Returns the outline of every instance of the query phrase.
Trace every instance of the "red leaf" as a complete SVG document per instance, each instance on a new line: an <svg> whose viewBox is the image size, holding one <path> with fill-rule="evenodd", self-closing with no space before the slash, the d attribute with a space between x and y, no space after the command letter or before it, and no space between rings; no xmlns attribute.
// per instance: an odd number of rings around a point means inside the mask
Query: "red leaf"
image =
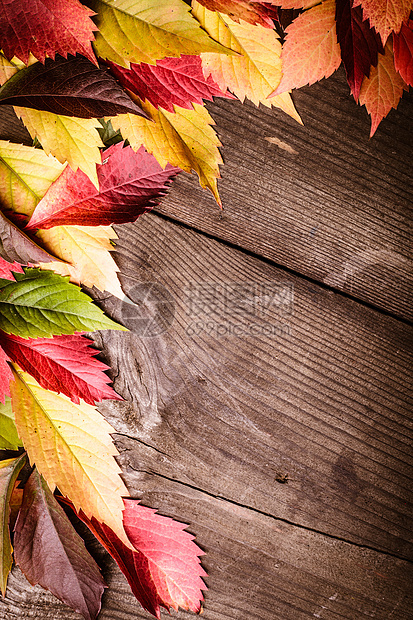
<svg viewBox="0 0 413 620"><path fill-rule="evenodd" d="M97 65L90 43L94 38L93 31L98 29L90 18L95 13L84 6L77 0L0 0L0 47L9 61L15 55L27 65L30 51L39 61L44 62L46 55L53 58L57 52L66 58L68 53L73 54L79 53L87 57Z"/></svg>
<svg viewBox="0 0 413 620"><path fill-rule="evenodd" d="M109 385L110 378L103 372L110 367L93 357L100 352L90 348L91 341L79 334L58 336L47 338L26 339L0 331L0 343L9 358L19 365L21 369L31 374L43 388L62 393L71 398L72 402L79 403L79 398L92 405L104 399L123 400Z"/></svg>
<svg viewBox="0 0 413 620"><path fill-rule="evenodd" d="M19 263L15 262L11 263L7 261L0 256L0 278L5 279L11 280L15 280L12 271L20 273L23 273L22 267Z"/></svg>
<svg viewBox="0 0 413 620"><path fill-rule="evenodd" d="M371 66L377 66L378 58L378 53L384 53L383 47L380 37L374 30L370 28L367 21L363 21L361 7L351 8L351 0L336 0L336 20L337 38L340 45L342 58L346 71L347 79L354 97L357 101L364 76L369 76Z"/></svg>
<svg viewBox="0 0 413 620"><path fill-rule="evenodd" d="M110 528L94 519L90 520L81 512L79 516L113 557L126 577L135 596L143 607L159 619L160 615L160 607L178 609L178 605L196 612L200 612L200 603L203 599L201 589L207 589L201 577L206 575L200 564L199 556L202 552L193 541L194 537L183 529L187 526L169 518L158 515L156 511L139 505L139 500L124 500L125 507L124 516L124 527L137 552L132 551L123 544Z"/></svg>
<svg viewBox="0 0 413 620"><path fill-rule="evenodd" d="M141 100L147 100L155 107L161 107L174 113L174 104L183 108L192 109L192 103L203 104L203 99L212 100L213 96L233 98L232 95L222 92L211 76L205 79L200 56L182 56L178 58L166 58L157 61L156 66L144 63L138 64L131 63L131 69L126 69L109 61L108 64L122 86L139 96Z"/></svg>
<svg viewBox="0 0 413 620"><path fill-rule="evenodd" d="M406 84L413 85L413 21L409 20L408 24L403 24L399 34L393 34L393 41L394 61L396 70L399 72Z"/></svg>
<svg viewBox="0 0 413 620"><path fill-rule="evenodd" d="M134 221L141 215L157 205L169 186L172 179L180 170L168 164L164 171L154 157L142 147L135 153L131 147L123 148L123 143L119 143L102 152L102 164L97 166L97 174L99 182L99 193L85 174L81 171L73 172L68 166L51 187L37 206L27 228L48 228L58 225L108 225Z"/></svg>
<svg viewBox="0 0 413 620"><path fill-rule="evenodd" d="M10 382L13 378L13 375L7 362L8 357L0 346L0 402L4 404L6 396L10 396L10 391L9 386Z"/></svg>
<svg viewBox="0 0 413 620"><path fill-rule="evenodd" d="M206 7L208 10L221 12L230 16L235 21L239 22L239 18L251 24L258 24L265 27L271 28L275 27L271 19L267 14L262 1L253 2L250 0L199 0L199 3Z"/></svg>
<svg viewBox="0 0 413 620"><path fill-rule="evenodd" d="M101 597L105 586L98 567L87 551L82 540L77 534L63 510L54 497L43 479L35 469L24 487L23 502L16 522L14 544L16 561L32 585L39 584L50 591L59 599L81 614L87 620L94 620L100 611Z"/></svg>
<svg viewBox="0 0 413 620"><path fill-rule="evenodd" d="M60 115L71 116L82 118L96 118L126 113L136 114L147 117L141 109L124 91L109 72L98 68L87 59L81 56L71 57L67 60L59 56L56 60L46 59L45 64L35 63L19 71L8 80L0 89L0 104L26 107L49 112Z"/></svg>
<svg viewBox="0 0 413 620"><path fill-rule="evenodd" d="M363 10L363 19L368 20L371 26L381 37L384 45L389 35L393 32L399 32L403 22L409 18L410 13L413 9L412 0L353 0L353 6L361 6Z"/></svg>

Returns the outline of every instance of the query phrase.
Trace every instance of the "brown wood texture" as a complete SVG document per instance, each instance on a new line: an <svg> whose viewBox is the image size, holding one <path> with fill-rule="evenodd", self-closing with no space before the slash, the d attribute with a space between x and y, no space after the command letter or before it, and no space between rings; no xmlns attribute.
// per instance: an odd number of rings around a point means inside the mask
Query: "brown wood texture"
<svg viewBox="0 0 413 620"><path fill-rule="evenodd" d="M343 70L330 78L294 93L294 100L304 122L303 128L281 111L220 99L207 106L216 122L216 129L223 145L222 153L225 164L221 169L222 179L218 184L225 210L221 214L212 197L206 197L195 176L181 175L161 207L161 212L307 276L402 317L412 319L412 201L413 197L411 176L413 99L411 94L404 97L396 111L392 111L382 123L373 138L369 139L370 121L364 107L357 106L349 93Z"/></svg>
<svg viewBox="0 0 413 620"><path fill-rule="evenodd" d="M413 620L412 575L412 368L411 284L410 139L408 130L411 96L389 115L370 142L368 116L350 98L341 74L297 93L295 100L305 122L304 129L278 112L222 100L210 106L222 141L225 163L220 189L225 207L222 215L207 193L198 188L196 178L181 174L159 212L118 228L116 257L129 301L95 293L100 305L129 328L130 333L104 332L94 336L112 370L115 389L127 400L102 403L100 409L113 426L124 478L133 496L186 524L206 553L202 562L208 572L203 618L207 620L344 620ZM17 568L13 569L6 598L0 600L0 619L74 620L80 617L38 586L30 586ZM99 620L147 619L119 571L103 551L94 545L108 583ZM172 612L172 618L189 619L187 612Z"/></svg>

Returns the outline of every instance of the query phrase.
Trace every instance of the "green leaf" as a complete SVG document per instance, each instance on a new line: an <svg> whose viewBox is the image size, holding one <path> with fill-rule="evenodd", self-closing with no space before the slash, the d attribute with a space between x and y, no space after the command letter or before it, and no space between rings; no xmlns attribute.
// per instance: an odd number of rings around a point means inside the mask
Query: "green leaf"
<svg viewBox="0 0 413 620"><path fill-rule="evenodd" d="M5 404L0 403L0 449L16 450L23 445L19 438L16 427L10 398L6 397Z"/></svg>
<svg viewBox="0 0 413 620"><path fill-rule="evenodd" d="M0 462L0 522L1 526L0 545L0 588L4 597L7 581L12 565L12 547L10 537L9 525L10 509L10 500L17 477L26 460L26 453L17 458L4 460Z"/></svg>
<svg viewBox="0 0 413 620"><path fill-rule="evenodd" d="M129 69L130 62L155 64L156 60L166 57L171 57L209 52L232 54L234 53L210 38L190 13L190 7L182 0L169 0L167 6L158 0L91 0L87 3L97 14L96 21L99 28L94 44L95 52L103 58L113 61Z"/></svg>
<svg viewBox="0 0 413 620"><path fill-rule="evenodd" d="M69 283L68 279L49 271L43 271L36 269L25 269L25 274L16 274L16 281L0 280L0 328L7 333L11 333L26 338L49 337L54 335L71 334L77 331L90 331L102 329L108 329L127 330L104 315L98 307L92 304L92 300L75 285Z"/></svg>

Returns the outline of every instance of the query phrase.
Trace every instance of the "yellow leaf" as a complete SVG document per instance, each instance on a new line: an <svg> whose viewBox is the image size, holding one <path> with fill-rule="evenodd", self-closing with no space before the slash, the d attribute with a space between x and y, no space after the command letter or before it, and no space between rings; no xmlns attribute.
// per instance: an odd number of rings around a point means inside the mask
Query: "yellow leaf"
<svg viewBox="0 0 413 620"><path fill-rule="evenodd" d="M188 172L194 171L198 174L201 186L209 188L220 205L221 203L218 192L216 179L220 177L218 165L223 162L218 149L221 144L212 127L214 122L205 107L193 103L194 109L185 109L174 105L175 113L169 112L161 108L157 109L148 102L140 102L141 106L155 122L130 114L120 115L111 119L114 129L120 129L123 137L128 139L132 147L136 150L143 144L147 150L154 155L162 167L169 163Z"/></svg>
<svg viewBox="0 0 413 620"><path fill-rule="evenodd" d="M3 207L31 216L35 207L51 185L63 171L64 166L52 156L48 156L43 150L28 146L16 144L12 144L7 141L0 140L0 197Z"/></svg>
<svg viewBox="0 0 413 620"><path fill-rule="evenodd" d="M83 284L88 287L96 286L100 291L107 291L120 298L124 296L117 277L118 268L110 252L114 248L109 240L118 238L112 226L57 226L50 229L38 231L37 236L42 240L42 246L54 255L71 264L55 263L39 264L42 269L50 269L63 276L70 275L70 281L76 284Z"/></svg>
<svg viewBox="0 0 413 620"><path fill-rule="evenodd" d="M18 71L18 69L12 61L8 61L6 57L0 52L0 86L2 85Z"/></svg>
<svg viewBox="0 0 413 620"><path fill-rule="evenodd" d="M227 88L231 91L243 102L246 97L258 106L260 102L268 107L274 106L280 108L301 124L301 120L293 104L289 93L284 93L268 100L269 95L278 87L282 76L281 61L281 44L275 31L258 25L253 25L241 20L238 24L228 16L218 12L210 11L194 0L192 4L194 14L206 31L215 39L239 54L235 56L228 56L212 53L202 53L201 55L205 76L211 75L223 92Z"/></svg>
<svg viewBox="0 0 413 620"><path fill-rule="evenodd" d="M118 454L109 434L115 431L98 412L96 408L81 401L79 405L73 403L68 397L41 388L31 376L12 368L16 381L11 383L12 402L17 428L30 460L44 477L53 493L56 486L61 493L71 499L77 510L81 509L89 518L93 516L99 521L107 524L129 547L130 544L123 529L122 518L123 505L122 496L129 494L119 475L121 471L113 457Z"/></svg>
<svg viewBox="0 0 413 620"><path fill-rule="evenodd" d="M86 119L53 114L49 112L15 106L16 113L22 120L33 139L37 137L46 153L54 155L61 163L68 162L71 168L75 171L79 168L89 177L97 188L98 182L96 168L96 163L101 163L99 147L104 146L96 129L101 126L97 119Z"/></svg>
<svg viewBox="0 0 413 620"><path fill-rule="evenodd" d="M198 22L191 16L189 6L182 0L168 0L167 4L154 0L93 0L90 6L97 14L97 25L99 29L93 46L97 54L129 69L130 62L155 64L156 60L167 57L196 54L205 51L221 53L231 53L209 37L200 27Z"/></svg>

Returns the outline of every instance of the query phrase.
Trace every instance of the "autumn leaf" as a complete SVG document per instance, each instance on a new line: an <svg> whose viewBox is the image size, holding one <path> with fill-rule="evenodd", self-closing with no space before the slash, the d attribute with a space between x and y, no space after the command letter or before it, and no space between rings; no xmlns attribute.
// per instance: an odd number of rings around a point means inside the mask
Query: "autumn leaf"
<svg viewBox="0 0 413 620"><path fill-rule="evenodd" d="M0 407L2 407L2 403L6 403L6 397L10 395L9 384L13 377L11 371L7 362L7 357L4 351L0 347Z"/></svg>
<svg viewBox="0 0 413 620"><path fill-rule="evenodd" d="M228 54L232 53L210 38L201 28L199 24L190 14L190 7L182 0L169 0L166 6L157 0L92 0L88 4L97 14L96 22L99 28L94 45L97 55L127 68L130 62L138 63L143 62L153 64L158 60L166 57L197 54L208 51Z"/></svg>
<svg viewBox="0 0 413 620"><path fill-rule="evenodd" d="M1 257L0 258L0 279L16 280L15 279L13 272L23 273L23 270L20 264L16 262L10 263Z"/></svg>
<svg viewBox="0 0 413 620"><path fill-rule="evenodd" d="M97 119L85 119L60 115L28 108L15 107L15 112L21 118L33 139L37 138L41 143L45 153L54 155L63 165L66 161L75 172L78 168L86 174L97 188L98 184L96 166L101 160L99 148L103 146L97 128L101 126Z"/></svg>
<svg viewBox="0 0 413 620"><path fill-rule="evenodd" d="M130 69L126 69L114 63L109 63L112 72L123 87L128 89L137 95L142 100L147 100L155 107L161 107L170 112L174 112L173 104L188 109L193 109L192 103L203 104L203 98L212 102L213 96L233 98L232 96L221 90L213 80L211 76L205 77L202 68L201 58L197 56L183 56L179 58L166 58L157 61L156 66L144 63L138 64L132 63Z"/></svg>
<svg viewBox="0 0 413 620"><path fill-rule="evenodd" d="M370 138L374 134L382 119L388 114L392 107L396 108L403 93L403 89L405 85L400 75L395 68L392 47L390 42L388 41L385 47L385 54L379 56L377 67L372 69L370 74L370 78L365 78L361 87L359 101L361 105L365 105L367 110L371 117L371 127Z"/></svg>
<svg viewBox="0 0 413 620"><path fill-rule="evenodd" d="M337 42L335 19L335 0L327 0L297 17L286 30L287 35L281 54L283 76L275 94L279 94L294 88L299 88L307 84L311 84L331 75L341 65L341 58L340 47Z"/></svg>
<svg viewBox="0 0 413 620"><path fill-rule="evenodd" d="M160 620L160 606L169 611L171 606L177 611L178 607L200 613L200 602L204 599L201 590L207 589L201 577L207 576L200 564L199 556L203 553L193 541L194 537L185 530L186 525L157 514L155 510L141 506L137 500L124 499L125 508L124 515L124 526L135 550L128 549L107 526L99 524L95 519L88 519L82 512L78 513L79 518L84 522L116 561L127 579L132 591L142 606Z"/></svg>
<svg viewBox="0 0 413 620"><path fill-rule="evenodd" d="M18 70L17 66L12 62L8 60L2 52L0 52L0 86L2 85L15 74ZM0 19L1 21L1 16Z"/></svg>
<svg viewBox="0 0 413 620"><path fill-rule="evenodd" d="M227 14L232 19L237 22L241 19L251 24L258 24L264 27L270 28L274 28L274 24L272 20L268 15L265 8L261 2L252 2L249 0L199 0L199 3L211 11L215 11ZM280 4L282 0L277 0L277 4Z"/></svg>
<svg viewBox="0 0 413 620"><path fill-rule="evenodd" d="M31 216L36 205L46 192L50 185L61 173L64 167L53 157L47 156L43 150L23 145L13 144L0 139L0 197L3 207Z"/></svg>
<svg viewBox="0 0 413 620"><path fill-rule="evenodd" d="M36 464L38 471L42 474L52 491L58 487L62 494L70 498L77 510L82 509L89 518L93 516L100 522L106 523L123 541L126 545L130 544L124 532L122 523L123 495L129 494L119 475L121 471L113 457L118 454L109 434L115 431L95 408L83 402L75 405L67 396L45 390L28 374L13 369L15 381L11 383L11 395L17 429L32 464Z"/></svg>
<svg viewBox="0 0 413 620"><path fill-rule="evenodd" d="M38 584L50 591L60 600L79 613L87 620L95 620L101 608L101 598L105 585L98 566L85 548L84 542L76 532L65 513L54 497L43 478L34 470L25 485L22 505L15 526L15 537L14 541L16 562L32 585Z"/></svg>
<svg viewBox="0 0 413 620"><path fill-rule="evenodd" d="M369 27L368 22L363 21L362 15L360 7L352 8L351 3L352 0L336 0L336 20L337 38L340 45L342 58L346 71L347 79L354 97L357 102L361 86L364 76L369 76L371 67L377 66L378 58L378 53L384 53L380 37L376 32Z"/></svg>
<svg viewBox="0 0 413 620"><path fill-rule="evenodd" d="M7 581L12 565L12 547L10 537L9 525L10 509L9 504L14 485L18 475L26 460L26 455L24 454L17 458L0 461L0 523L1 527L0 546L0 586L3 596L5 596Z"/></svg>
<svg viewBox="0 0 413 620"><path fill-rule="evenodd" d="M11 400L8 396L3 403L0 403L0 450L18 450L22 445L20 438L18 436L15 424L14 415L11 404ZM13 378L12 372L7 364L11 381ZM2 363L0 360L0 370L2 370ZM5 354L0 351L0 357Z"/></svg>
<svg viewBox="0 0 413 620"><path fill-rule="evenodd" d="M383 44L385 44L389 36L393 31L397 33L399 32L403 22L408 20L410 13L413 9L412 0L353 0L353 7L361 6L363 13L363 19L369 21L370 25L381 37Z"/></svg>
<svg viewBox="0 0 413 620"><path fill-rule="evenodd" d="M70 398L74 403L79 404L80 398L87 403L92 405L105 399L123 400L109 385L111 379L103 372L110 367L93 357L100 352L90 347L91 341L79 334L59 336L48 338L25 339L15 335L6 335L0 331L0 345L9 358L18 365L24 371L32 375L42 388L64 394Z"/></svg>
<svg viewBox="0 0 413 620"><path fill-rule="evenodd" d="M8 333L26 338L49 337L54 335L71 334L77 331L92 331L98 329L114 329L127 331L125 327L120 326L104 315L102 311L75 285L68 283L66 279L49 271L43 271L36 269L26 269L24 274L15 273L16 281L0 280L0 329Z"/></svg>
<svg viewBox="0 0 413 620"><path fill-rule="evenodd" d="M413 21L409 20L408 24L403 24L399 34L393 34L393 40L394 62L396 70L398 71L406 84L413 85Z"/></svg>
<svg viewBox="0 0 413 620"><path fill-rule="evenodd" d="M319 4L320 0L277 0L273 2L282 9L307 9Z"/></svg>
<svg viewBox="0 0 413 620"><path fill-rule="evenodd" d="M156 205L165 194L174 176L180 171L169 164L165 169L142 147L135 153L130 146L123 148L123 143L118 143L102 152L102 164L97 165L97 174L99 182L99 193L84 173L67 169L52 186L37 206L27 228L48 228L58 225L104 225L134 221L141 215Z"/></svg>
<svg viewBox="0 0 413 620"><path fill-rule="evenodd" d="M299 122L302 122L287 92L268 100L268 98L278 86L282 77L281 66L281 44L275 31L243 22L237 23L227 16L220 13L209 11L194 0L192 4L194 14L208 33L214 38L237 53L237 55L229 57L218 54L201 54L205 76L211 75L222 91L228 89L232 92L243 102L246 97L256 104L262 103L268 107L275 106L280 108Z"/></svg>
<svg viewBox="0 0 413 620"><path fill-rule="evenodd" d="M140 115L145 115L133 100L132 101L109 73L97 67L87 59L81 56L67 58L57 57L56 60L46 59L44 64L36 63L16 73L0 88L0 105L13 105L31 108L52 113L83 118L91 118L115 115L121 113L132 113Z"/></svg>
<svg viewBox="0 0 413 620"><path fill-rule="evenodd" d="M138 558L135 554L135 567L143 571L149 571L156 587L158 595L167 607L172 606L176 611L179 607L196 612L200 612L200 602L203 598L201 589L205 589L205 585L201 577L207 575L200 565L199 557L203 552L193 543L194 536L184 531L187 526L169 518L158 515L155 510L141 506L137 500L124 499L124 527L129 539L138 552Z"/></svg>
<svg viewBox="0 0 413 620"><path fill-rule="evenodd" d="M16 226L0 211L0 256L10 263L16 261L21 264L41 262L48 263L57 259L40 247L26 235Z"/></svg>
<svg viewBox="0 0 413 620"><path fill-rule="evenodd" d="M67 58L67 53L74 54L79 53L89 58L92 62L96 62L91 46L91 42L94 38L93 32L97 29L90 17L95 13L84 6L77 0L0 0L0 47L9 61L15 55L27 65L30 51L39 61L44 62L46 55L54 59L56 52Z"/></svg>
<svg viewBox="0 0 413 620"><path fill-rule="evenodd" d="M82 284L90 288L94 286L101 291L107 291L119 298L123 299L124 295L117 276L119 270L112 256L111 252L115 249L111 240L118 237L111 226L56 226L50 229L37 231L37 236L42 242L42 246L66 262L40 263L36 265L43 269L51 270L62 276L69 276L71 282L78 285Z"/></svg>
<svg viewBox="0 0 413 620"><path fill-rule="evenodd" d="M218 149L221 144L211 126L214 122L205 107L195 104L193 111L174 106L175 113L171 113L166 110L160 109L156 110L148 101L141 105L155 122L148 121L133 115L120 115L111 119L114 128L120 130L124 138L128 139L133 149L138 150L143 144L148 152L152 153L163 168L169 163L188 172L194 171L198 174L201 186L209 188L219 204L221 204L217 188L216 179L220 177L218 165L223 162Z"/></svg>

